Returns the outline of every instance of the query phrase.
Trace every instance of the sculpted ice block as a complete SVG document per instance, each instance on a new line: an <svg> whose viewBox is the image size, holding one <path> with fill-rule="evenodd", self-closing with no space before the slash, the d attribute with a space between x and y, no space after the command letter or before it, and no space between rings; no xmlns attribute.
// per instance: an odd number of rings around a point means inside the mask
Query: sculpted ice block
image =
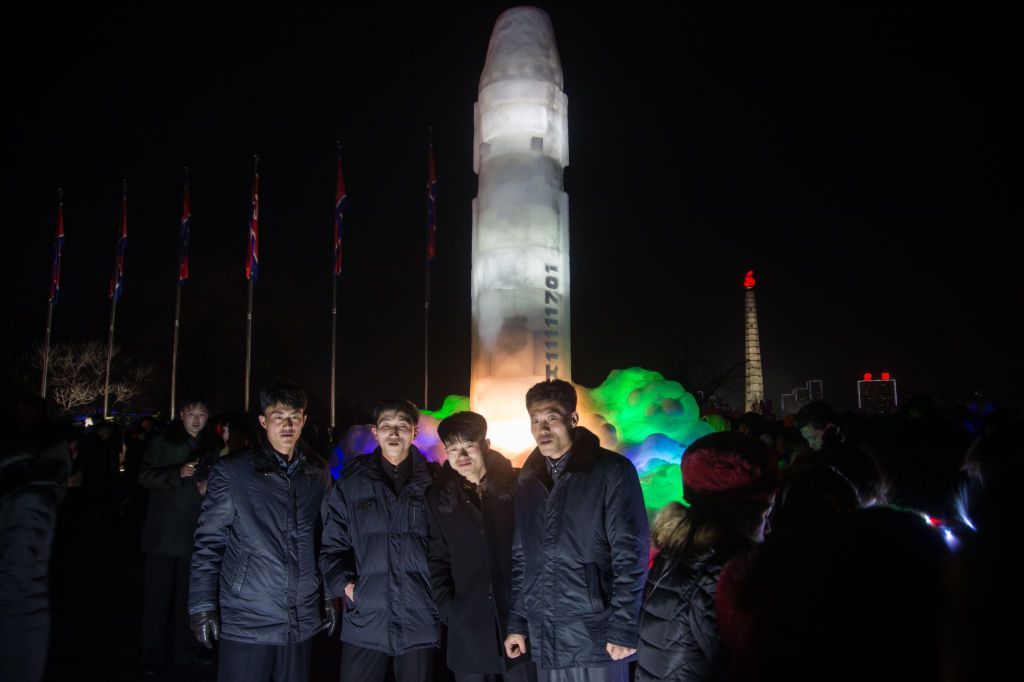
<svg viewBox="0 0 1024 682"><path fill-rule="evenodd" d="M473 326L471 406L487 418L493 446L512 457L533 446L523 401L527 388L541 380L557 378L571 380L569 324L569 287L568 198L563 189L563 168L568 165L567 97L563 91L563 76L551 22L543 10L523 7L507 10L498 18L491 36L475 109L474 169L478 176L478 195L473 204L472 263L472 306Z"/></svg>

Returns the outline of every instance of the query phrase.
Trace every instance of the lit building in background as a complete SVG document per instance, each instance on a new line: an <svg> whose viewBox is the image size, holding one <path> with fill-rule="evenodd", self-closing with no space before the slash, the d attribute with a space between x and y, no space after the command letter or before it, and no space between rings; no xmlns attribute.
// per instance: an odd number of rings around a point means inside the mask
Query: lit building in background
<svg viewBox="0 0 1024 682"><path fill-rule="evenodd" d="M813 379L806 382L806 386L809 392L809 400L811 402L824 400L823 391L823 381L819 379Z"/></svg>
<svg viewBox="0 0 1024 682"><path fill-rule="evenodd" d="M752 271L747 271L744 282L745 292L745 389L744 410L758 412L762 412L762 405L765 397L755 294L754 290L755 282Z"/></svg>
<svg viewBox="0 0 1024 682"><path fill-rule="evenodd" d="M880 379L875 379L872 373L865 373L862 379L857 382L858 408L868 415L881 415L888 414L894 411L898 405L898 394L896 382L888 372L883 372Z"/></svg>
<svg viewBox="0 0 1024 682"><path fill-rule="evenodd" d="M807 381L804 386L795 388L790 393L782 394L781 399L781 408L783 414L793 414L797 412L805 405L811 402L820 401L824 399L823 392L823 381L819 379L813 379Z"/></svg>

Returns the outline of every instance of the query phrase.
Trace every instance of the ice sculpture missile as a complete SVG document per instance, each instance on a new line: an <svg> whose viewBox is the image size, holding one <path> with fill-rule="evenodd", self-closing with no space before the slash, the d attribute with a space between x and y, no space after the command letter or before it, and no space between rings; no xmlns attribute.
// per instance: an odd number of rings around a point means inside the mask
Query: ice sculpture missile
<svg viewBox="0 0 1024 682"><path fill-rule="evenodd" d="M474 111L474 170L478 175L478 194L473 203L472 254L472 366L470 401L473 408L486 416L493 445L511 456L532 448L533 441L526 423L524 396L531 384L554 378L571 380L570 347L568 196L563 190L563 170L568 164L568 101L563 89L563 76L551 21L545 12L531 7L517 7L501 13L491 35Z"/></svg>

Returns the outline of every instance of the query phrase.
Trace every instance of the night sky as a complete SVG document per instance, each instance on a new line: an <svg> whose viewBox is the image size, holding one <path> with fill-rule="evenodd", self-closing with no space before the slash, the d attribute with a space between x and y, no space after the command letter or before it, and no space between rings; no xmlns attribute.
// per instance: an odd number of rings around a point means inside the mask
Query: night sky
<svg viewBox="0 0 1024 682"><path fill-rule="evenodd" d="M619 15L587 5L543 5L555 25L569 101L570 163L565 176L571 219L573 380L595 386L613 369L641 365L672 377L734 365L743 354L743 274L755 269L767 393L773 399L809 378L823 378L826 399L844 409L855 405L855 382L863 372L892 372L904 397L926 391L952 403L976 389L1003 400L1015 400L1022 372L1017 338L1024 298L1010 237L1023 224L1008 170L1020 155L1019 83L1008 16L954 13L932 4L921 10L662 10L627 2ZM223 410L241 409L247 284L244 275L253 153L260 155L261 271L255 301L253 382L287 375L308 387L314 417L325 418L328 387L335 141L340 139L349 198L340 295L339 422L391 394L421 400L427 127L432 126L439 181L437 258L433 261L431 407L469 387L473 106L491 28L503 6L480 3L454 9L422 2L411 12L386 3L358 10L335 3L317 11L187 8L55 11L8 20L2 192L6 241L3 352L15 356L43 338L57 188L64 188L66 233L62 296L54 318L54 340L106 339L109 309L106 293L118 222L121 179L129 181L129 231L125 291L118 309L117 341L127 355L169 373L183 167L190 166L192 182L191 280L183 293L179 391L202 390Z"/></svg>

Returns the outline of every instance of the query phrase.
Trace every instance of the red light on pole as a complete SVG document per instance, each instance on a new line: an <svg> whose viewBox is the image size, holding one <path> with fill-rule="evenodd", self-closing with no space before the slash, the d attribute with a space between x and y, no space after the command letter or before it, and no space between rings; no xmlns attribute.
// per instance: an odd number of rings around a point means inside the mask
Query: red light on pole
<svg viewBox="0 0 1024 682"><path fill-rule="evenodd" d="M883 372L881 375L883 381L889 381L891 377L890 373L888 372Z"/></svg>
<svg viewBox="0 0 1024 682"><path fill-rule="evenodd" d="M755 279L753 275L753 271L751 270L746 273L744 281L744 288L751 289L755 287Z"/></svg>
<svg viewBox="0 0 1024 682"><path fill-rule="evenodd" d="M864 381L872 381L873 376L872 373L864 373L863 378Z"/></svg>

